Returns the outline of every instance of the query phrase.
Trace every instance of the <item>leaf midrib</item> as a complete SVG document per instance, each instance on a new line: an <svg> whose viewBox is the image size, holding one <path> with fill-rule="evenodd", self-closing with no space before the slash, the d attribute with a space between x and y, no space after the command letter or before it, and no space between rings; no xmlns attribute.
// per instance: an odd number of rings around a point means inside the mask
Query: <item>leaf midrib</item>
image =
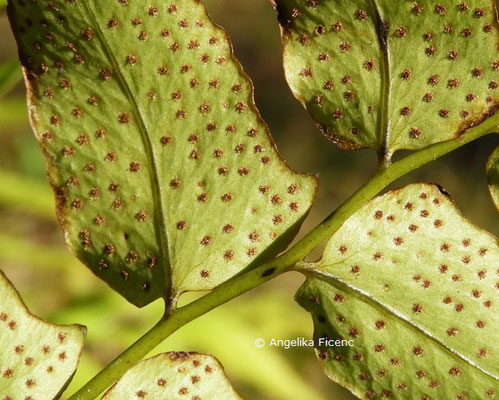
<svg viewBox="0 0 499 400"><path fill-rule="evenodd" d="M474 368L488 378L498 381L499 377L495 376L491 373L479 366L462 354L448 346L438 338L433 335L429 332L414 323L402 314L391 308L361 289L347 283L338 277L317 269L309 269L305 271L307 278L314 277L339 288L340 289L353 294L359 297L364 301L389 314L416 330L421 334L445 349L449 353L453 356L459 359L467 365Z"/></svg>
<svg viewBox="0 0 499 400"><path fill-rule="evenodd" d="M381 53L380 62L381 60L380 71L381 76L380 89L380 109L377 129L379 138L378 156L380 163L388 163L390 160L392 155L388 148L389 134L389 124L388 117L390 93L390 75L389 52L386 28L378 6L375 0L370 0L371 3L376 15L375 25L379 46Z"/></svg>
<svg viewBox="0 0 499 400"><path fill-rule="evenodd" d="M133 115L138 124L140 134L147 157L151 160L148 166L150 170L152 191L153 196L154 210L159 213L159 225L156 221L156 233L159 247L161 263L165 271L165 278L164 282L165 288L164 297L167 301L171 295L172 289L171 269L169 245L168 237L166 229L166 214L163 208L161 188L153 147L148 129L139 106L134 97L131 89L126 80L118 62L106 40L105 35L88 0L83 0L83 4L94 24L96 29L97 35L105 53L114 69L118 83L132 107Z"/></svg>

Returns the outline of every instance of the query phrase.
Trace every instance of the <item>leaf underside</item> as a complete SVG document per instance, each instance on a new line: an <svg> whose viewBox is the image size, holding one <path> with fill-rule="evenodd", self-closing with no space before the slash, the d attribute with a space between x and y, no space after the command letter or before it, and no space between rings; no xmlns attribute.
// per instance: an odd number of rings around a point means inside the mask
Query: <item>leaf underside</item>
<svg viewBox="0 0 499 400"><path fill-rule="evenodd" d="M2 400L16 400L31 399L35 400L52 399L65 387L73 375L78 363L86 331L84 327L75 325L69 326L54 325L43 321L29 313L16 290L0 270L0 395Z"/></svg>
<svg viewBox="0 0 499 400"><path fill-rule="evenodd" d="M344 149L373 148L388 158L398 149L419 149L435 143L459 137L467 129L494 113L499 102L498 85L498 25L494 0L459 1L367 0L348 1L288 0L276 0L284 47L284 61L286 78L295 96L302 102L325 135Z"/></svg>
<svg viewBox="0 0 499 400"><path fill-rule="evenodd" d="M497 147L492 154L488 161L487 166L487 173L489 185L489 189L492 199L498 210L499 210L499 147Z"/></svg>
<svg viewBox="0 0 499 400"><path fill-rule="evenodd" d="M201 400L215 399L220 400L240 400L241 398L235 391L226 375L222 366L214 356L195 353L173 352L159 355L141 362L127 372L116 385L104 395L103 400L134 400L138 399L155 400L161 400L167 398L171 400L182 400L186 399Z"/></svg>
<svg viewBox="0 0 499 400"><path fill-rule="evenodd" d="M234 57L226 33L210 20L202 3L194 0L147 3L114 0L104 3L87 0L56 0L52 2L13 0L8 9L25 71L30 113L33 129L45 155L49 179L56 193L58 214L70 248L96 274L135 305L142 306L159 297L175 299L186 290L209 290L252 264L276 254L291 240L313 201L316 185L315 177L295 173L282 160L254 104L251 82Z"/></svg>
<svg viewBox="0 0 499 400"><path fill-rule="evenodd" d="M362 398L439 399L477 399L494 398L498 382L499 315L496 310L499 249L496 238L473 225L460 214L447 193L437 186L428 184L414 184L374 199L352 216L333 236L328 243L322 259L307 272L308 278L297 294L297 301L312 314L315 327L315 338L353 339L354 347L317 347L317 352L328 376Z"/></svg>

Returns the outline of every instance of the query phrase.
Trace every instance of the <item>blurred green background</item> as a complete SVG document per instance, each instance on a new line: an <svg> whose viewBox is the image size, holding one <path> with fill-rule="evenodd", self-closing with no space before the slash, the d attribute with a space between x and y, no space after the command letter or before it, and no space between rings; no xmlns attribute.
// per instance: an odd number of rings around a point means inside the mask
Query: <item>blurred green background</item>
<svg viewBox="0 0 499 400"><path fill-rule="evenodd" d="M67 251L55 217L53 197L45 178L44 163L28 122L23 84L19 82L20 70L16 60L16 48L4 10L0 11L0 267L15 284L32 312L58 323L80 323L88 326L88 337L80 367L66 395L71 394L156 322L163 312L159 301L141 310L129 304L96 278ZM247 399L276 400L341 400L354 399L346 391L332 383L323 375L312 351L307 348L285 350L273 348L256 349L254 345L255 338L291 338L299 336L311 337L313 328L309 316L294 303L292 296L304 279L298 274L291 273L280 277L193 322L175 334L155 351L183 350L212 353L220 359L239 392ZM321 183L317 201L300 234L311 229L344 200L372 174L376 165L376 155L370 151L342 152L322 137L307 114L290 94L283 77L279 32L275 14L268 1L204 0L216 22L225 27L232 38L236 54L253 80L256 88L256 101L285 159L298 171L319 172ZM477 224L495 234L499 234L499 218L488 195L484 167L487 157L499 143L499 137L483 138L399 180L393 187L416 181L438 182L451 193L464 214ZM317 258L321 251L317 251L310 257Z"/></svg>

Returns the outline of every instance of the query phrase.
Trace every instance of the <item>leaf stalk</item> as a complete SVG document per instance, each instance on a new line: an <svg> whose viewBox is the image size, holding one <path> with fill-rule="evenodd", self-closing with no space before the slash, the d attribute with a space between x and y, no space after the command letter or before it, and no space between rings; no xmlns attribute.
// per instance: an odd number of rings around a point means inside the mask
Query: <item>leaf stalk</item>
<svg viewBox="0 0 499 400"><path fill-rule="evenodd" d="M286 252L271 261L261 265L254 269L240 274L223 283L204 296L184 306L172 311L167 318L163 318L152 328L102 370L68 400L93 400L107 388L118 380L121 376L173 333L188 323L235 298L290 270L323 241L331 236L349 217L391 183L414 170L458 148L491 132L499 133L499 113L496 113L477 126L471 128L458 138L450 141L442 142L414 152L400 160L378 170L365 184L331 214Z"/></svg>

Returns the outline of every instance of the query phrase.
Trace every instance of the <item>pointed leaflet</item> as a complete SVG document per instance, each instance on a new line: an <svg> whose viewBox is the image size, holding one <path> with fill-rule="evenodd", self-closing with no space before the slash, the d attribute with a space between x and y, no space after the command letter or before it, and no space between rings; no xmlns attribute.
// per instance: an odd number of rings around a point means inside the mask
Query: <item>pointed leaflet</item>
<svg viewBox="0 0 499 400"><path fill-rule="evenodd" d="M354 1L276 0L284 45L285 74L292 91L308 110L324 134L345 149L372 148L389 156L398 149L418 149L434 143L454 138L495 111L499 102L498 85L499 57L495 1L420 1L360 0Z"/></svg>
<svg viewBox="0 0 499 400"><path fill-rule="evenodd" d="M491 194L493 200L499 211L499 147L494 150L494 151L488 161L487 166L487 172L489 184L489 190Z"/></svg>
<svg viewBox="0 0 499 400"><path fill-rule="evenodd" d="M460 214L447 193L435 185L414 184L374 199L352 216L331 238L320 261L307 271L308 279L298 292L297 301L313 314L316 340L321 337L353 339L353 347L319 347L318 352L328 376L362 398L388 397L421 399L438 398L475 399L493 398L499 374L498 354L499 322L497 310L497 267L499 263L499 246L496 238L473 225Z"/></svg>
<svg viewBox="0 0 499 400"><path fill-rule="evenodd" d="M84 327L75 325L69 326L54 325L43 321L29 313L17 292L0 270L0 392L2 400L29 399L52 399L64 388L76 370L86 331Z"/></svg>
<svg viewBox="0 0 499 400"><path fill-rule="evenodd" d="M159 355L141 362L127 372L116 385L105 394L103 400L119 399L120 400L135 399L159 400L167 398L173 400L193 399L198 400L210 399L225 400L240 400L241 398L236 392L225 374L222 365L213 356L195 353L173 352Z"/></svg>
<svg viewBox="0 0 499 400"><path fill-rule="evenodd" d="M50 180L56 192L58 213L70 247L90 269L133 303L141 306L161 296L174 297L186 290L210 289L242 270L260 256L274 254L289 242L311 204L316 183L314 178L293 172L282 161L254 104L251 83L234 57L225 32L211 22L202 4L193 0L145 3L116 0L102 3L86 0L40 2L15 0L10 3L9 14L20 50L20 57L25 70L32 124L45 155Z"/></svg>

